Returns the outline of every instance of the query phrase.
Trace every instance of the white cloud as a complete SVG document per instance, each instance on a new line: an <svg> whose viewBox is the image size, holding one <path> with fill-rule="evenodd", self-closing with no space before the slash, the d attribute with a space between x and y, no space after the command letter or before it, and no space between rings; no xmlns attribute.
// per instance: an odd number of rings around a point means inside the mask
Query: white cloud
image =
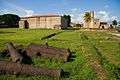
<svg viewBox="0 0 120 80"><path fill-rule="evenodd" d="M110 19L109 14L108 12L104 11L100 11L97 13L97 17L102 21L108 21Z"/></svg>
<svg viewBox="0 0 120 80"><path fill-rule="evenodd" d="M79 23L83 22L83 14L80 10L79 8L74 8L70 10L66 10L59 12L60 15L64 15L64 14L72 16L71 17L71 21L74 23Z"/></svg>
<svg viewBox="0 0 120 80"><path fill-rule="evenodd" d="M83 18L82 13L78 13L76 14L71 14L71 16L72 22L76 23L80 23L83 22Z"/></svg>
<svg viewBox="0 0 120 80"><path fill-rule="evenodd" d="M13 4L9 2L4 1L4 5L5 4L7 8L3 9L2 12L4 14L10 13L11 14L16 14L20 16L30 16L34 15L34 11L30 9L26 9L20 6Z"/></svg>
<svg viewBox="0 0 120 80"><path fill-rule="evenodd" d="M112 15L108 12L103 10L96 12L95 17L99 19L101 20L99 21L110 22L114 20L117 20L118 19L117 16ZM67 13L71 15L71 18L72 22L76 23L80 23L84 21L83 15L84 17L84 12L80 12L80 9L74 8L72 9Z"/></svg>
<svg viewBox="0 0 120 80"><path fill-rule="evenodd" d="M109 12L105 11L99 11L98 13L97 11L97 16L96 17L102 21L110 22L111 21L118 18L116 17L118 16L111 15Z"/></svg>
<svg viewBox="0 0 120 80"><path fill-rule="evenodd" d="M2 13L10 13L17 14L21 16L30 16L35 15L35 12L34 11L30 9L26 9L20 6L13 4L9 2L4 1L6 6L8 7L6 10L6 8L2 10ZM84 12L80 12L82 11L78 8L74 8L70 10L64 10L59 13L62 14L66 14L71 15L71 18L72 22L77 23L83 22L83 18ZM102 10L97 12L96 13L96 17L102 21L108 21L106 22L111 21L118 18L116 17L118 16L112 15L108 12L103 10ZM106 5L105 5L106 8L110 6Z"/></svg>
<svg viewBox="0 0 120 80"><path fill-rule="evenodd" d="M108 14L106 11L100 11L97 13L105 15Z"/></svg>
<svg viewBox="0 0 120 80"><path fill-rule="evenodd" d="M75 23L79 23L83 22L83 13L80 12L80 9L76 8L72 8L74 9L71 9L69 14L71 15L71 21Z"/></svg>
<svg viewBox="0 0 120 80"><path fill-rule="evenodd" d="M32 16L34 13L34 11L32 10L25 10L26 14L25 16Z"/></svg>
<svg viewBox="0 0 120 80"><path fill-rule="evenodd" d="M73 12L79 10L76 8L74 8L70 10Z"/></svg>
<svg viewBox="0 0 120 80"><path fill-rule="evenodd" d="M112 22L113 20L117 20L117 16L112 16L111 18Z"/></svg>

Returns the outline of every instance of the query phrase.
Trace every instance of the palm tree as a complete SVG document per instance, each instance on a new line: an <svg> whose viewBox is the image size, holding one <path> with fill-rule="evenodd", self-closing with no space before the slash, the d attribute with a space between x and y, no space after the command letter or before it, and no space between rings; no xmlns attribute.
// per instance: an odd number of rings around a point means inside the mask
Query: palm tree
<svg viewBox="0 0 120 80"><path fill-rule="evenodd" d="M86 12L84 16L85 23L86 22L90 22L91 20L91 14L88 12Z"/></svg>
<svg viewBox="0 0 120 80"><path fill-rule="evenodd" d="M86 12L84 16L85 26L87 28L91 27L90 26L91 18L91 14L88 12Z"/></svg>

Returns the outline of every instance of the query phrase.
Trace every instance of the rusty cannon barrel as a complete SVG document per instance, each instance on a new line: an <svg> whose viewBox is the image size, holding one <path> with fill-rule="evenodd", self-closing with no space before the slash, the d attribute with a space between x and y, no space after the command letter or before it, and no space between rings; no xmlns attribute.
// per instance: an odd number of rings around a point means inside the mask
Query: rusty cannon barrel
<svg viewBox="0 0 120 80"><path fill-rule="evenodd" d="M13 62L17 62L21 63L23 59L22 55L20 53L19 54L17 50L11 42L6 44L7 46L8 51L11 58Z"/></svg>
<svg viewBox="0 0 120 80"><path fill-rule="evenodd" d="M38 76L43 75L47 76L56 77L60 77L62 72L62 70L60 69L50 69L37 67L29 65L21 64L12 62L0 61L0 74L4 74L17 75L23 75Z"/></svg>
<svg viewBox="0 0 120 80"><path fill-rule="evenodd" d="M29 46L25 49L27 54L29 57L36 56L46 56L52 58L61 59L65 62L67 62L70 55L70 50L67 49L54 47L46 45L45 45L31 44L29 45L27 45Z"/></svg>

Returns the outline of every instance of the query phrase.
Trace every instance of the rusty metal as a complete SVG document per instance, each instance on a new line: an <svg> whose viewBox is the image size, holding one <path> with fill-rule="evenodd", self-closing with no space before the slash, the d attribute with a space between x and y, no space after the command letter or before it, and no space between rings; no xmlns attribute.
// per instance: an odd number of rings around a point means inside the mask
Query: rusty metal
<svg viewBox="0 0 120 80"><path fill-rule="evenodd" d="M30 65L21 64L12 62L0 61L0 74L4 74L17 75L22 75L37 76L42 75L56 77L61 77L62 71L61 69L49 69L45 68L37 67Z"/></svg>
<svg viewBox="0 0 120 80"><path fill-rule="evenodd" d="M69 55L70 57L70 50L61 48L54 47L46 45L39 45L35 44L32 44L28 45L28 47L24 50L26 50L26 54L30 57L37 56L46 56L52 58L61 59L65 61L65 62L68 61Z"/></svg>
<svg viewBox="0 0 120 80"><path fill-rule="evenodd" d="M17 62L21 63L23 59L22 55L18 52L12 43L7 43L7 48L10 56L13 62Z"/></svg>

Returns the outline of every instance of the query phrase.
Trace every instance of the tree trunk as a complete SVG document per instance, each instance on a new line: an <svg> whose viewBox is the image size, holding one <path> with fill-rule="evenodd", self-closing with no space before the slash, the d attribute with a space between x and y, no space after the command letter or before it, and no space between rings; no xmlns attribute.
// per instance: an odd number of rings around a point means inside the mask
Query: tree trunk
<svg viewBox="0 0 120 80"><path fill-rule="evenodd" d="M17 75L27 75L34 76L45 75L55 77L60 77L61 75L62 70L60 69L52 69L42 68L36 67L29 65L22 64L10 62L2 61L0 61L0 74L4 74Z"/></svg>

